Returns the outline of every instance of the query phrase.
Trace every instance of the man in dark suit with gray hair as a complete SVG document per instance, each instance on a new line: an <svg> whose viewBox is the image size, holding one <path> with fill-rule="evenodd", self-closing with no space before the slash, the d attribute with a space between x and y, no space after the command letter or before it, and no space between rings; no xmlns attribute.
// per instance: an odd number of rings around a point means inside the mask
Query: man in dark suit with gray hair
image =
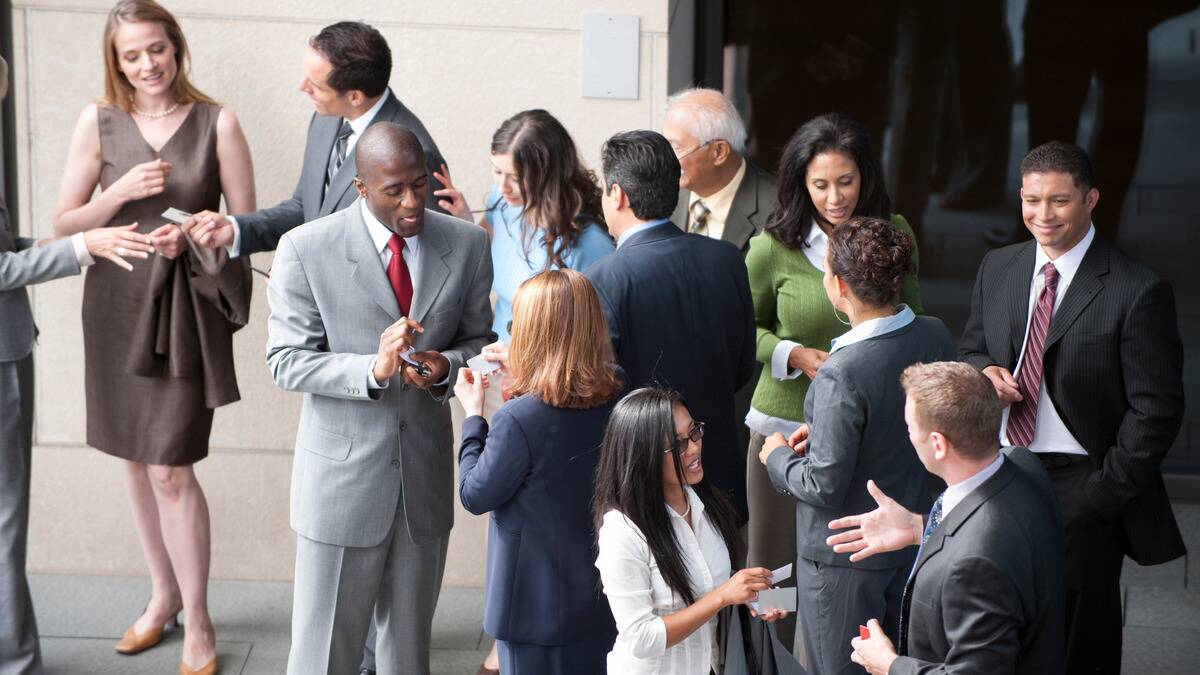
<svg viewBox="0 0 1200 675"><path fill-rule="evenodd" d="M851 639L852 659L872 674L965 673L1008 672L1029 675L1063 672L1065 656L1062 528L1050 481L1037 459L1025 448L1000 449L998 438L1001 408L987 379L969 365L956 361L909 366L900 379L906 394L905 415L911 441L925 468L945 481L948 487L935 502L927 520L903 508L868 481L868 488L879 505L875 511L832 521L830 528L854 528L827 539L838 553L852 552L852 563L875 554L914 545L920 550L904 591L898 653L875 618L868 621L867 634Z"/></svg>

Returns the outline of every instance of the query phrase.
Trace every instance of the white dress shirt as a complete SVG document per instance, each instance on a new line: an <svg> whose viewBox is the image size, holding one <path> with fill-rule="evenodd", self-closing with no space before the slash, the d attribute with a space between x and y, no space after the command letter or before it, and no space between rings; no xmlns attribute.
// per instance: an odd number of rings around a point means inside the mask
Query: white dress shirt
<svg viewBox="0 0 1200 675"><path fill-rule="evenodd" d="M373 106L357 118L349 121L352 131L347 140L346 154L347 158L356 144L358 139L367 128L391 95L390 90L385 90L384 94L379 98ZM226 248L230 258L237 258L240 254L240 228L235 217L227 216L232 226L234 235L233 242Z"/></svg>
<svg viewBox="0 0 1200 675"><path fill-rule="evenodd" d="M382 267L382 271L385 275L393 254L387 245L394 233L381 223L370 210L365 199L359 199L361 214L373 243L378 253ZM418 290L416 285L418 276L420 236L404 237L405 246L402 250L403 258L408 267L413 286L413 302L415 302ZM368 389L381 389L387 387L387 382L379 383L375 378L373 372L377 360L373 358L368 367L367 378ZM445 383L445 379L439 385Z"/></svg>
<svg viewBox="0 0 1200 675"><path fill-rule="evenodd" d="M691 232L692 213L691 208L697 201L702 202L710 212L705 221L705 229L699 233L714 239L722 239L724 228L735 196L744 178L746 170L746 161L742 159L738 170L730 181L718 191L706 197L702 197L694 192L690 192L689 206L687 214L688 224Z"/></svg>
<svg viewBox="0 0 1200 675"><path fill-rule="evenodd" d="M942 496L942 506L941 521L944 522L949 513L973 491L981 485L999 470L1004 460L1004 454L1000 452L993 462L969 478L947 487Z"/></svg>
<svg viewBox="0 0 1200 675"><path fill-rule="evenodd" d="M91 265L95 262L89 251L84 237L84 233L80 232L70 237L75 255L80 267L83 268ZM0 227L4 227L1 222Z"/></svg>
<svg viewBox="0 0 1200 675"><path fill-rule="evenodd" d="M713 618L676 645L668 648L664 617L686 608L682 598L670 590L660 572L642 532L620 512L613 509L604 515L598 538L598 555L596 563L619 633L607 660L608 674L707 675L719 655L716 645L717 618ZM695 597L700 598L728 580L731 573L729 553L720 532L704 515L704 505L692 489L687 486L686 491L694 528L681 516L666 505Z"/></svg>
<svg viewBox="0 0 1200 675"><path fill-rule="evenodd" d="M1043 267L1048 262L1052 262L1059 275L1053 313L1057 312L1082 261L1095 236L1094 226L1089 226L1089 230L1083 239L1067 252L1052 261L1040 245L1035 245L1035 262L1025 325L1026 329L1018 362L1013 372L1014 380L1018 377L1024 356L1030 321L1038 297L1045 286ZM1050 452L1085 455L1087 451L1069 431L1050 400L1043 372L1037 405L1034 439L1028 449L1036 453ZM1007 438L1007 423L1011 406L1006 406L1002 414L1001 441L1003 445L1011 445Z"/></svg>

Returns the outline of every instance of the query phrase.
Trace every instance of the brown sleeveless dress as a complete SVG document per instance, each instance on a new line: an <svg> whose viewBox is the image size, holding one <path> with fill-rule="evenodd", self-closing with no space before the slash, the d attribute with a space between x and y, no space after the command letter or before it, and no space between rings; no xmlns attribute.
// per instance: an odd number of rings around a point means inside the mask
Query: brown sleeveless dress
<svg viewBox="0 0 1200 675"><path fill-rule="evenodd" d="M130 260L135 269L131 273L103 260L86 271L82 316L84 338L88 444L109 454L137 462L164 465L189 465L207 456L213 409L239 399L234 370L231 334L247 322L251 284L248 261L243 258L228 260L223 251L218 252L223 265L217 274L206 274L190 250L171 260L155 254L146 260ZM116 108L101 106L98 111L101 160L100 186L107 189L134 166L160 157L173 165L163 193L125 204L107 226L137 223L144 234L168 222L160 216L170 206L189 212L219 209L221 193L216 148L219 105L196 103L181 125L158 153L149 146L129 114Z"/></svg>

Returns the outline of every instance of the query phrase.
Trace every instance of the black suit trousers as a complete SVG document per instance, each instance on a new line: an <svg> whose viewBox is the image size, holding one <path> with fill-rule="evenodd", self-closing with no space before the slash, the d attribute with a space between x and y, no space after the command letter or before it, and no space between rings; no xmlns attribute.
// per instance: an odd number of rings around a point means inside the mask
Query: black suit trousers
<svg viewBox="0 0 1200 675"><path fill-rule="evenodd" d="M1118 524L1105 520L1088 503L1084 487L1093 470L1087 461L1060 468L1047 468L1063 516L1065 551L1067 671L1069 675L1106 673L1119 674L1121 663L1122 619L1120 587L1120 576L1124 556Z"/></svg>

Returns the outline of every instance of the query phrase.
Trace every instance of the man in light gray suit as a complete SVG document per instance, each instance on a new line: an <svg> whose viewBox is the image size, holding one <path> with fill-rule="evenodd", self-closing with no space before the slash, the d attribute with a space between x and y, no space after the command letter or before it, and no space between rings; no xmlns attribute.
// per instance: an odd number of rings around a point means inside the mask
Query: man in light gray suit
<svg viewBox="0 0 1200 675"><path fill-rule="evenodd" d="M129 269L123 257L146 258L153 250L148 237L126 228L101 228L50 242L13 236L3 194L0 190L0 675L25 675L42 671L35 617L25 572L29 504L33 410L33 349L37 332L24 286L79 274L82 267L93 263L96 257L106 257ZM0 102L7 92L7 64L0 58Z"/></svg>
<svg viewBox="0 0 1200 675"><path fill-rule="evenodd" d="M458 369L496 337L490 330L492 268L487 234L476 226L424 209L430 179L419 139L410 131L390 122L368 128L358 145L356 187L361 198L346 209L293 230L281 238L267 292L270 311L267 362L279 387L305 393L297 439L291 494L291 524L298 535L289 673L351 673L357 669L373 608L379 635L377 659L379 673L428 674L431 624L441 582L452 515L453 482L451 417L446 401Z"/></svg>
<svg viewBox="0 0 1200 675"><path fill-rule="evenodd" d="M442 170L445 160L424 125L396 96L388 86L392 65L391 49L377 29L361 22L345 21L327 26L311 39L304 60L300 90L309 96L315 109L309 125L301 173L293 195L275 206L232 217L208 211L198 213L182 226L198 243L215 248L224 245L232 257L275 249L281 236L294 227L348 207L358 197L353 187L356 143L370 125L389 120L412 131L421 140L429 173ZM443 213L431 192L427 197L427 207Z"/></svg>

